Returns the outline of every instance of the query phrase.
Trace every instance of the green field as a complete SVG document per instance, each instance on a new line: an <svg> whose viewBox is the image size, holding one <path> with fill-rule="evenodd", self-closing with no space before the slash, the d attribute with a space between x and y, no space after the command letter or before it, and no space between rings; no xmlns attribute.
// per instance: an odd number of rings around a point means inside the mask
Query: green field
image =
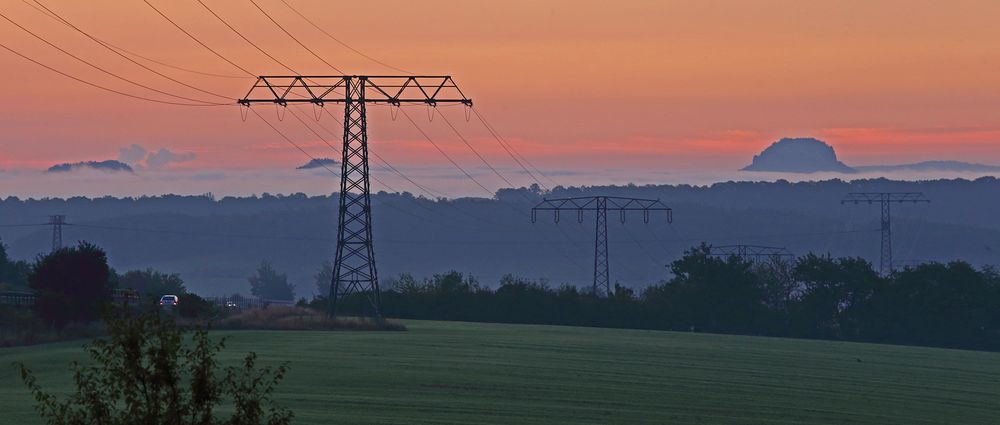
<svg viewBox="0 0 1000 425"><path fill-rule="evenodd" d="M411 321L408 332L346 332L244 331L216 333L230 338L225 360L233 362L246 351L257 351L265 362L291 361L291 373L279 388L281 400L295 410L297 424L409 424L432 423L471 424L629 423L669 424L1000 424L1000 353L995 353L799 340L646 331L540 326L429 322ZM36 424L31 400L9 363L24 360L38 372L42 384L50 388L69 385L65 364L80 357L79 342L0 350L0 423Z"/></svg>

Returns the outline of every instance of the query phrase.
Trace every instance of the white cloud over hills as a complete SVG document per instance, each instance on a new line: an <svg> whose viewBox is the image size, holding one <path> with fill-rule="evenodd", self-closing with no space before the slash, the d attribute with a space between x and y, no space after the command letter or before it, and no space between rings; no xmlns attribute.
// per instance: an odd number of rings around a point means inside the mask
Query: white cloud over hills
<svg viewBox="0 0 1000 425"><path fill-rule="evenodd" d="M192 152L177 153L163 147L157 151L152 151L138 144L134 144L119 149L118 160L139 169L161 169L173 163L181 163L191 161L196 158L196 154Z"/></svg>

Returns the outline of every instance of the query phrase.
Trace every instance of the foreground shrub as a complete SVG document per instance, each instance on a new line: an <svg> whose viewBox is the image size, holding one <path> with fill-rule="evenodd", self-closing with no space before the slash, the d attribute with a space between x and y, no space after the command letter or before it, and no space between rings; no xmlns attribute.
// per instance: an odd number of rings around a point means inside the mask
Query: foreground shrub
<svg viewBox="0 0 1000 425"><path fill-rule="evenodd" d="M303 307L284 307L272 306L265 309L252 309L239 313L216 322L215 327L225 329L254 329L277 330L374 330L405 331L406 327L400 323L383 319L343 317L332 318L327 315L312 309Z"/></svg>
<svg viewBox="0 0 1000 425"><path fill-rule="evenodd" d="M274 370L268 367L257 367L255 353L247 355L242 366L222 369L214 356L225 346L223 341L213 342L203 330L195 331L188 345L182 333L171 320L164 320L156 315L138 316L107 320L108 339L97 340L85 348L91 359L91 365L71 364L77 390L64 400L44 391L38 384L32 372L23 364L19 365L22 378L36 400L36 410L51 425L103 424L112 425L138 424L151 425L282 425L290 423L292 411L272 405L271 393L286 373L287 367L283 365ZM229 412L229 418L220 418L219 409Z"/></svg>
<svg viewBox="0 0 1000 425"><path fill-rule="evenodd" d="M185 318L206 318L217 314L217 310L212 303L197 295L192 293L188 293L180 297L181 301L177 308L177 314Z"/></svg>

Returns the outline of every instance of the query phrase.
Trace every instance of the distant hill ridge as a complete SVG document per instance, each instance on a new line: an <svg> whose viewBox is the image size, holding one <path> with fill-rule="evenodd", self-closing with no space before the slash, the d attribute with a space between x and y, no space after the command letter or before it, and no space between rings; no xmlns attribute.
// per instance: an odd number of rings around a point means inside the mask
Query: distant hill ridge
<svg viewBox="0 0 1000 425"><path fill-rule="evenodd" d="M330 158L314 158L308 162L296 168L300 170L313 169L320 168L328 166L333 166L339 163L335 160Z"/></svg>
<svg viewBox="0 0 1000 425"><path fill-rule="evenodd" d="M54 165L48 168L46 171L51 173L66 172L87 168L96 170L116 172L125 172L132 173L133 171L132 167L125 163L115 160L107 160L103 161L85 161L73 163L66 163Z"/></svg>
<svg viewBox="0 0 1000 425"><path fill-rule="evenodd" d="M740 170L745 171L765 171L798 173L829 172L853 173L855 170L839 161L833 147L820 140L813 138L783 138L768 147L759 154L754 156L751 164Z"/></svg>
<svg viewBox="0 0 1000 425"><path fill-rule="evenodd" d="M907 170L918 171L954 171L977 172L989 172L1000 171L1000 166L947 160L939 160L935 161L927 161L915 163L894 165L883 165L859 166L853 167L860 172L885 171L903 171Z"/></svg>
<svg viewBox="0 0 1000 425"><path fill-rule="evenodd" d="M846 173L873 172L918 171L990 172L1000 172L1000 166L949 160L936 160L905 164L887 165L849 166L838 160L834 147L818 139L812 138L783 138L773 143L753 158L752 163L741 169L742 171L799 173L833 172Z"/></svg>

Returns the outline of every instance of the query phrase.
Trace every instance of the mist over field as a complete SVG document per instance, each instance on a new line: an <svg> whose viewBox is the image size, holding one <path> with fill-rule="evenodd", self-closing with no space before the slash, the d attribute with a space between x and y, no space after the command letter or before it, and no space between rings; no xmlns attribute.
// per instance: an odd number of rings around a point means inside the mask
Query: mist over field
<svg viewBox="0 0 1000 425"><path fill-rule="evenodd" d="M15 196L23 198L70 197L78 196L91 197L128 197L176 194L184 195L251 196L265 193L278 194L303 193L312 196L336 193L339 183L336 177L323 168L299 169L266 169L140 169L130 173L84 169L63 173L49 173L42 170L24 169L0 169L0 196ZM820 172L810 173L756 172L719 169L706 169L699 167L644 168L610 166L583 172L566 169L544 169L544 174L552 178L541 180L550 186L581 186L669 184L709 185L725 181L802 182L841 179L857 180L887 178L892 180L911 181L961 178L970 180L998 175L996 171L977 171L890 169L865 170L863 165L857 173ZM483 190L463 177L453 168L429 166L395 167L428 188L433 188L436 194L452 198L469 196L480 197L488 196ZM372 166L373 173L380 181L371 183L374 191L421 193L420 189L383 167ZM499 187L504 182L494 182L496 176L488 168L471 166L465 169L477 179L488 183L488 187ZM522 169L497 168L516 184L530 185L533 181ZM339 165L329 166L333 171L339 171Z"/></svg>
<svg viewBox="0 0 1000 425"><path fill-rule="evenodd" d="M649 224L643 224L641 214L627 215L623 225L616 214L609 215L610 264L612 280L637 289L669 277L666 266L691 246L704 242L717 245L744 244L780 246L800 255L810 252L840 256L860 256L877 264L879 245L879 205L840 205L840 198L852 191L922 191L933 203L893 205L894 255L899 266L926 261L966 260L975 265L997 264L1000 247L1000 198L1000 181L990 176L972 180L897 181L888 179L719 183L703 186L677 185L643 185L554 188L549 194L531 190L500 190L493 199L471 198L436 200L389 193L374 194L375 246L381 280L388 285L402 272L420 277L453 270L473 274L484 285L493 286L507 273L557 284L590 285L593 271L594 217L588 214L580 224L575 214L564 213L556 225L551 215L539 213L536 224L531 223L529 209L544 196L559 197L605 195L660 199L674 210L674 224L653 213ZM44 223L50 214L66 214L65 241L87 240L107 249L112 266L121 271L151 267L166 272L179 273L189 288L204 295L218 295L249 291L246 279L262 259L269 259L297 285L296 295L308 297L315 292L314 276L324 261L332 261L336 226L336 195L261 195L246 197L170 196L127 198L16 199L9 197L0 202L0 223ZM48 250L51 238L49 227L0 228L0 236L14 258L30 259Z"/></svg>

